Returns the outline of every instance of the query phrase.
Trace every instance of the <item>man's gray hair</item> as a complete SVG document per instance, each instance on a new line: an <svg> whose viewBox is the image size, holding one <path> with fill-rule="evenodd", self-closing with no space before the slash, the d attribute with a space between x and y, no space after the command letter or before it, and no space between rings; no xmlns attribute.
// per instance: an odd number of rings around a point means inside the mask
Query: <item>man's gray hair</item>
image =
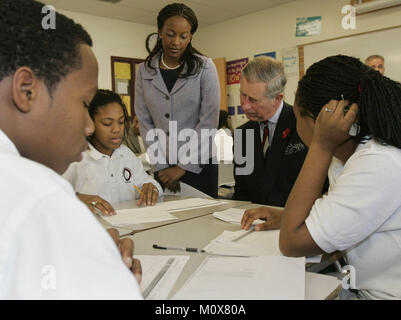
<svg viewBox="0 0 401 320"><path fill-rule="evenodd" d="M266 56L261 56L253 59L244 67L242 71L241 76L246 78L250 82L263 82L267 84L267 90L265 95L271 99L275 98L278 94L283 92L287 81L283 66L281 62L273 58Z"/></svg>
<svg viewBox="0 0 401 320"><path fill-rule="evenodd" d="M375 55L372 55L366 58L365 63L365 64L369 62L370 60L375 59L380 59L384 62L385 60L383 56L377 54L373 54Z"/></svg>

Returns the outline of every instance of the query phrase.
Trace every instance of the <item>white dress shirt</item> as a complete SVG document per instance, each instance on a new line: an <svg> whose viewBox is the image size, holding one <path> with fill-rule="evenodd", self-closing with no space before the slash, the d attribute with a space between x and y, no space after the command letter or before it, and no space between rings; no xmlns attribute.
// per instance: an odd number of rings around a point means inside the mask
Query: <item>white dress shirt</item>
<svg viewBox="0 0 401 320"><path fill-rule="evenodd" d="M77 199L70 184L49 168L20 156L12 141L0 130L0 290L0 299L142 299L136 279L122 261L119 251L111 238L84 204Z"/></svg>
<svg viewBox="0 0 401 320"><path fill-rule="evenodd" d="M76 192L84 194L97 195L111 203L115 203L132 200L140 197L134 186L141 188L144 183L151 183L156 186L159 192L159 197L163 195L162 189L158 182L145 172L141 162L129 148L123 144L113 152L111 157L100 152L90 144L89 149L83 153L83 161L72 163L63 176L72 184Z"/></svg>

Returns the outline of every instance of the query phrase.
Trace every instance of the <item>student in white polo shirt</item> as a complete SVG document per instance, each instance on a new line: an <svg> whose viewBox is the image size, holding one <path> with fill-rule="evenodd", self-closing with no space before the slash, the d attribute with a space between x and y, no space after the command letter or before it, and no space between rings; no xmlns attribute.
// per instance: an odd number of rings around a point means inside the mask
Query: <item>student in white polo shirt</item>
<svg viewBox="0 0 401 320"><path fill-rule="evenodd" d="M115 213L112 204L139 198L138 205L153 205L157 203L158 198L163 192L158 182L145 172L141 162L129 148L122 143L129 127L129 117L124 103L119 95L109 90L98 90L89 107L89 113L95 124L95 131L89 138L89 149L84 152L82 161L71 164L64 176L73 186L79 199L84 202L93 213L99 210L106 215L111 215Z"/></svg>
<svg viewBox="0 0 401 320"><path fill-rule="evenodd" d="M141 299L140 289L131 271L135 272L135 264L132 260L133 248L132 240L126 238L119 241L117 231L111 232L118 246L81 201L77 199L71 185L60 176L71 162L79 160L87 146L86 136L93 132L94 127L85 104L91 101L96 92L98 75L98 64L91 48L92 40L84 29L63 15L54 12L57 28L50 30L42 28L44 4L31 0L0 0L0 201L0 300L5 299Z"/></svg>

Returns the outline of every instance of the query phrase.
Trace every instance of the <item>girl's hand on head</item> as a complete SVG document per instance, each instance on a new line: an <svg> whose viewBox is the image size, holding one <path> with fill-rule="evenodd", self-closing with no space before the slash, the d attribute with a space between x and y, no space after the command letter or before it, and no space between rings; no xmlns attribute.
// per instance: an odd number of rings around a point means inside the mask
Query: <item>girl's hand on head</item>
<svg viewBox="0 0 401 320"><path fill-rule="evenodd" d="M116 214L114 209L111 204L102 198L96 195L91 195L76 193L77 197L83 202L84 202L92 213L96 214L101 213L107 216L111 216Z"/></svg>
<svg viewBox="0 0 401 320"><path fill-rule="evenodd" d="M344 115L344 107L349 105L348 101L340 100L342 101L332 100L322 108L316 120L313 135L312 143L318 144L323 148L333 153L336 148L345 142L350 138L349 132L351 127L356 120L358 109L358 105L354 102L348 111Z"/></svg>
<svg viewBox="0 0 401 320"><path fill-rule="evenodd" d="M142 192L139 199L137 203L138 206L144 205L145 206L150 205L152 206L156 204L158 199L159 193L159 192L156 186L155 186L151 183L144 183L142 187Z"/></svg>

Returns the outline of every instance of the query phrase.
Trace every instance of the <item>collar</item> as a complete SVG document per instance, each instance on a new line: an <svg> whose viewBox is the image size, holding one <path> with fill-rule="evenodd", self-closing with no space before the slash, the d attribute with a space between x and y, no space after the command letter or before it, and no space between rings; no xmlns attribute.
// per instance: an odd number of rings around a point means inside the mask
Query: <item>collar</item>
<svg viewBox="0 0 401 320"><path fill-rule="evenodd" d="M273 124L277 124L279 118L284 105L284 102L283 99L279 107L275 113L272 117L265 121L261 121L260 124L268 125L266 124L270 123Z"/></svg>
<svg viewBox="0 0 401 320"><path fill-rule="evenodd" d="M4 132L0 129L0 148L4 149L15 155L21 156L18 150L15 145Z"/></svg>
<svg viewBox="0 0 401 320"><path fill-rule="evenodd" d="M108 157L108 156L98 151L92 144L88 143L89 147L88 154L96 161L104 157Z"/></svg>

